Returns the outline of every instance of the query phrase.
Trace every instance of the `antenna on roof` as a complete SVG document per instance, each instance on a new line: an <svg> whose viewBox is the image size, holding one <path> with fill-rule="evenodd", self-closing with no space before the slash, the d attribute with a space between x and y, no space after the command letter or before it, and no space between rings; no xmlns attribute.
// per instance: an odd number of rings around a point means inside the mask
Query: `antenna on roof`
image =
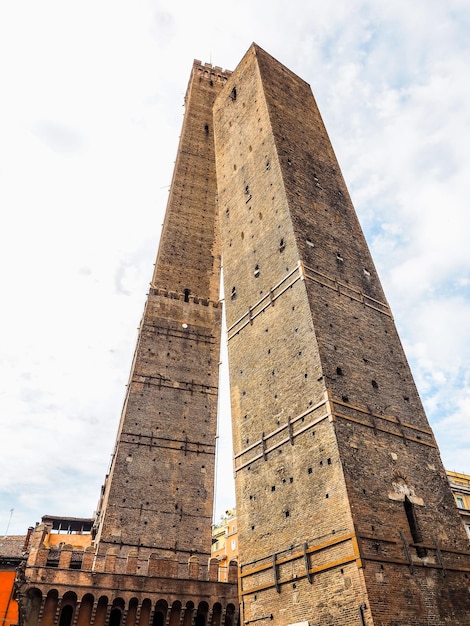
<svg viewBox="0 0 470 626"><path fill-rule="evenodd" d="M8 534L8 532L10 525L12 517L14 511L13 507L11 510L10 508L10 514L5 532L3 539L6 539Z"/></svg>

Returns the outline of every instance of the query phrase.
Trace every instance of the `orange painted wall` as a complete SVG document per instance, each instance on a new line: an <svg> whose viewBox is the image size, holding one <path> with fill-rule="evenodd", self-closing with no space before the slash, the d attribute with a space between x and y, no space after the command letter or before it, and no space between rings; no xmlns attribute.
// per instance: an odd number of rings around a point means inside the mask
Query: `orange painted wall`
<svg viewBox="0 0 470 626"><path fill-rule="evenodd" d="M13 599L13 587L15 576L15 571L0 571L0 624L3 626L10 626L18 623L18 606L16 600Z"/></svg>

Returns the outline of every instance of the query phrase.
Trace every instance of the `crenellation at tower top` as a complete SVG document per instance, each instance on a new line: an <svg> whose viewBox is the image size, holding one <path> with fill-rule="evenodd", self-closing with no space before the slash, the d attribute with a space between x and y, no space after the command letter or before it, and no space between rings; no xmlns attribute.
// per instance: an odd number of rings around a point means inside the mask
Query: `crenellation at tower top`
<svg viewBox="0 0 470 626"><path fill-rule="evenodd" d="M194 59L193 65L192 72L200 78L208 79L210 81L214 81L218 82L223 83L227 80L232 73L230 70L225 70L221 67L217 66L214 66L210 63L203 63L199 60Z"/></svg>

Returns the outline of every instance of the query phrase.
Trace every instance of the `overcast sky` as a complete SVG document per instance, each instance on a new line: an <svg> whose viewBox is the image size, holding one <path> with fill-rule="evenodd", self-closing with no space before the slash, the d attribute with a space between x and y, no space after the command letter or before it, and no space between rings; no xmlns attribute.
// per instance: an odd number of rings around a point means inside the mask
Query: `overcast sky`
<svg viewBox="0 0 470 626"><path fill-rule="evenodd" d="M139 324L156 254L183 114L183 99L194 58L233 70L253 40L311 84L368 240L420 392L447 468L470 473L470 132L470 5L467 0L329 0L152 1L148 0L8 0L0 4L0 291L0 536L9 525L9 534L21 534L45 514L92 516L110 460ZM224 464L218 474L217 517L234 504L228 442L221 439ZM225 390L220 406L228 406Z"/></svg>

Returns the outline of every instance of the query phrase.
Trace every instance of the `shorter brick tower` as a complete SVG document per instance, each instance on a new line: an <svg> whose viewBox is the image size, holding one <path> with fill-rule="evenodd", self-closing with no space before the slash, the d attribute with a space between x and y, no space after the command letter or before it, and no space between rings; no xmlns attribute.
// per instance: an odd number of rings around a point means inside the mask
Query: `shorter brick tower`
<svg viewBox="0 0 470 626"><path fill-rule="evenodd" d="M71 535L68 545L52 545L50 538L55 524L44 521L33 534L28 562L19 575L17 590L22 626L121 626L233 626L237 619L237 564L232 562L221 577L217 560L210 557L214 481L221 309L219 302L220 246L217 223L215 161L212 122L213 101L230 74L195 61L185 100L186 110L157 261L141 325L109 476L106 481L94 526L94 541L84 550Z"/></svg>

